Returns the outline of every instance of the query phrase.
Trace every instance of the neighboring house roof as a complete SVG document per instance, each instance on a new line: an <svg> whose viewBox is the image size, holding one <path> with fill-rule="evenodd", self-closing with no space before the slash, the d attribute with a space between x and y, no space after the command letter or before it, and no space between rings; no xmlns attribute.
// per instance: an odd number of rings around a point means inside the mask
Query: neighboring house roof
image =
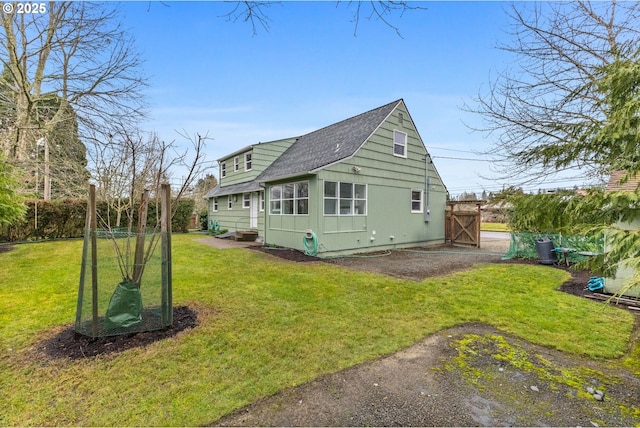
<svg viewBox="0 0 640 428"><path fill-rule="evenodd" d="M282 179L316 171L321 168L352 156L367 140L402 101L401 99L302 136L256 178L257 182L264 182Z"/></svg>
<svg viewBox="0 0 640 428"><path fill-rule="evenodd" d="M242 193L246 193L258 191L263 189L257 181L251 181L249 182L242 183L221 187L218 185L208 192L204 197L206 199L223 196Z"/></svg>
<svg viewBox="0 0 640 428"><path fill-rule="evenodd" d="M617 171L612 171L609 181L606 187L606 191L619 191L623 190L630 191L636 191L640 186L640 176L636 175L624 183L621 183L621 180L626 176L626 171L619 170Z"/></svg>

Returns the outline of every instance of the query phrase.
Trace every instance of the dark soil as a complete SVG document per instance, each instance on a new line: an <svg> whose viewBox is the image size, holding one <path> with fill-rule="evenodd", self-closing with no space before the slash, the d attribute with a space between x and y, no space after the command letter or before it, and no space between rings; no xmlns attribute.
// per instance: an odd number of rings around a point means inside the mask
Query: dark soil
<svg viewBox="0 0 640 428"><path fill-rule="evenodd" d="M274 256L280 258L290 261L297 262L316 262L320 260L319 258L307 255L300 251L294 249L278 247L259 246L258 245L246 247L253 250L254 250L263 252Z"/></svg>
<svg viewBox="0 0 640 428"><path fill-rule="evenodd" d="M194 327L198 324L197 313L192 309L186 306L178 306L173 309L173 325L169 328L153 331L95 338L95 339L75 332L73 326L68 327L43 341L38 344L36 351L47 359L56 359L65 358L74 359L91 358L99 355L119 353L132 348L143 347L152 343L174 336L180 332Z"/></svg>

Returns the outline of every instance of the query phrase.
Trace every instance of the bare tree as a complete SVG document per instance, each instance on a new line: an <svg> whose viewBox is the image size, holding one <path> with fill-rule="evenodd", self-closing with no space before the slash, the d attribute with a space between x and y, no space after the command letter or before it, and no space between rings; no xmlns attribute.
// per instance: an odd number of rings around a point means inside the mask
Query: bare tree
<svg viewBox="0 0 640 428"><path fill-rule="evenodd" d="M556 171L579 170L581 176L602 177L612 166L609 154L605 153L612 148L597 142L592 136L606 121L608 105L607 95L599 84L606 67L617 61L637 61L640 44L640 4L636 2L597 2L580 1L552 3L516 3L509 12L512 24L509 43L499 47L515 57L513 68L500 72L491 82L487 91L479 94L476 106L465 108L482 116L484 124L480 129L497 139L489 154L496 159L497 172L504 177L519 176L533 181Z"/></svg>
<svg viewBox="0 0 640 428"><path fill-rule="evenodd" d="M197 134L191 138L186 132L179 134L190 142L190 149L179 152L176 148L175 142L165 143L154 133L146 134L136 128L122 122L112 128L111 137L95 151L96 156L91 160L96 169L93 174L97 181L96 191L98 198L106 203L108 211L100 215L99 224L113 240L123 278L127 278L139 285L146 263L153 254L157 245L161 224L160 198L162 197L161 185L170 181L173 174L179 171L183 176L181 185L174 190L172 196L174 200L172 218L178 206L178 202L208 166L204 154L205 143L210 137ZM156 221L147 228L146 219L149 205L155 205ZM116 239L120 234L123 228L126 239L122 240ZM145 240L144 235L150 236Z"/></svg>
<svg viewBox="0 0 640 428"><path fill-rule="evenodd" d="M395 31L398 36L402 37L398 25L394 24L391 19L393 15L398 15L401 17L406 11L413 10L425 10L426 8L413 4L409 1L384 1L380 0L358 1L336 1L336 7L345 4L348 9L355 8L352 18L354 25L354 36L357 35L359 24L362 19L381 21L386 26ZM224 17L234 22L239 21L250 23L254 35L257 34L259 28L269 32L271 20L266 10L271 7L282 2L264 1L241 1L234 2L232 8Z"/></svg>
<svg viewBox="0 0 640 428"><path fill-rule="evenodd" d="M88 140L87 136L101 133L111 121L123 118L134 123L144 114L141 92L145 81L140 72L141 58L133 47L133 42L119 23L117 10L109 4L86 2L50 2L38 4L38 13L25 14L7 13L0 14L0 60L4 69L0 79L0 103L8 126L2 136L2 148L15 163L28 163L40 139L48 147L61 127L69 129L76 127L80 140ZM67 144L62 137L55 144Z"/></svg>

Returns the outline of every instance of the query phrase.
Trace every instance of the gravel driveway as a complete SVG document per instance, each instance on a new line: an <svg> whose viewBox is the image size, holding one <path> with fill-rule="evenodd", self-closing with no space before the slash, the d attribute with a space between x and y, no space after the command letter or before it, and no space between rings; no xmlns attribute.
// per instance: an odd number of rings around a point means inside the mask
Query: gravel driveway
<svg viewBox="0 0 640 428"><path fill-rule="evenodd" d="M599 389L606 378L614 383L607 385L607 396L603 402L596 401L583 390L552 382L534 371L526 371L489 357L491 350L481 358L468 359L463 368L455 365L460 341L475 337L485 338L499 336L511 346L535 361L542 356L548 369L565 370L575 367L594 368L592 361L567 356L523 341L483 324L466 324L432 335L411 347L384 358L322 377L299 387L286 390L249 406L214 423L215 426L589 426L638 426L640 419L621 411L619 406L628 408L639 403L640 381L637 377L618 377L618 373L609 372L603 377L594 375L585 377L587 384ZM482 356L484 351L479 347L473 353ZM478 372L484 375L470 378L469 374ZM608 398L615 397L616 403Z"/></svg>

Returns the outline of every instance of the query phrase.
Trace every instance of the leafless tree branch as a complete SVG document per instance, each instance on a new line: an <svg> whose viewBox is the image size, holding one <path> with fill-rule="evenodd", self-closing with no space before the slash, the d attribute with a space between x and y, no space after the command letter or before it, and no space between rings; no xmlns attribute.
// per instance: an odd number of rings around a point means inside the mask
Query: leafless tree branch
<svg viewBox="0 0 640 428"><path fill-rule="evenodd" d="M512 24L509 41L498 47L514 56L514 65L509 69L500 72L490 81L489 86L476 97L474 106L465 105L463 109L482 115L483 125L474 129L496 139L494 145L487 153L498 160L495 167L502 179L520 176L524 180L539 180L552 173L565 170L579 170L588 177L599 178L607 171L600 152L588 143L588 130L598 128L604 119L603 106L603 95L594 85L601 68L623 56L632 57L640 44L640 6L634 2L580 2L514 4L509 13Z"/></svg>

